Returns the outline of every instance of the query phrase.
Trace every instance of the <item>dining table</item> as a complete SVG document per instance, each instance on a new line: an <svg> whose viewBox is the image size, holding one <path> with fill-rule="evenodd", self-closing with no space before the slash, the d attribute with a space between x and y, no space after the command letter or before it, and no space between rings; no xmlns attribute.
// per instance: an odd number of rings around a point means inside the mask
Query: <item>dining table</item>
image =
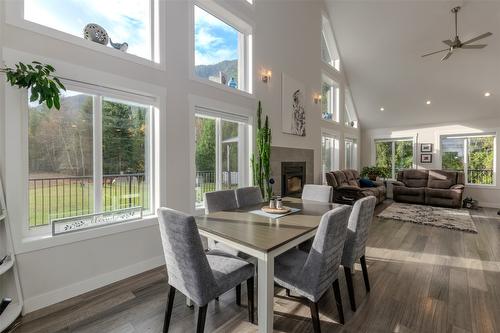
<svg viewBox="0 0 500 333"><path fill-rule="evenodd" d="M263 333L273 332L274 276L274 262L276 257L288 250L314 237L322 217L324 213L340 205L340 204L318 202L285 197L283 201L284 206L298 210L287 215L277 217L261 213L261 209L266 203L224 211L215 212L195 217L200 235L225 244L239 251L257 259L258 303L258 332Z"/></svg>

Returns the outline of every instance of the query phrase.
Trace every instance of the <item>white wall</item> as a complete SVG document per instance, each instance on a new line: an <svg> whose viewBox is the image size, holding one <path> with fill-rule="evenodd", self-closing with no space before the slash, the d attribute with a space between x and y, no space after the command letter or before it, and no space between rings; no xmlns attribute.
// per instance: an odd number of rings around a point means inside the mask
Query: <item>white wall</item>
<svg viewBox="0 0 500 333"><path fill-rule="evenodd" d="M224 102L255 113L257 100L262 100L264 113L270 116L273 133L273 145L315 149L315 180L320 183L320 128L330 128L341 136L345 133L353 137L359 137L359 131L321 120L320 105L313 104L313 93L320 93L322 69L327 68L320 58L321 15L324 10L324 2L317 0L289 1L255 1L255 8L236 1L224 1L225 6L254 25L254 87L255 97L232 93L189 79L188 29L190 1L166 1L166 26L164 31L166 70L142 65L16 27L0 21L0 46L9 49L9 54L28 54L34 60L46 60L57 64L60 76L75 75L88 81L93 77L100 82L115 82L118 87L141 90L151 87L161 100L160 113L160 163L159 178L160 194L159 203L182 211L192 211L194 204L190 201L192 188L189 164L192 159L189 155L190 113L188 96L192 94ZM84 237L55 241L49 238L24 240L20 231L16 233L16 249L26 313L162 264L162 250L156 223L144 223L133 229L120 228L104 233L82 232ZM309 98L306 107L307 137L299 137L281 133L281 72L302 81L307 88ZM13 143L4 133L6 106L10 101L0 103L0 152ZM7 196L13 206L24 195L15 189L27 180L10 177ZM0 161L0 168L4 178L17 172L7 156ZM269 84L262 83L258 75L261 68L272 69L273 77ZM10 132L23 134L21 125L12 121ZM343 90L346 84L343 75L337 75L336 79ZM72 69L71 64L95 70L96 72ZM26 221L11 215L17 225L25 225ZM20 93L11 88L5 88L9 97ZM343 144L339 155L343 166ZM0 84L0 98L4 95Z"/></svg>
<svg viewBox="0 0 500 333"><path fill-rule="evenodd" d="M440 144L440 138L442 135L463 134L492 133L500 133L500 118L494 118L492 119L482 119L466 122L427 125L427 126L391 128L367 129L362 131L362 157L361 166L373 165L375 162L374 140L382 138L399 138L410 137L415 138L416 146L415 145L416 152L415 159L416 167L420 169L441 169ZM496 185L490 186L466 185L465 196L470 196L479 201L481 206L500 208L500 181L497 177ZM433 162L429 164L425 163L420 163L420 143L433 143ZM496 152L496 157L499 156L499 146L497 137ZM495 170L499 170L499 165L500 161L497 157L496 161Z"/></svg>

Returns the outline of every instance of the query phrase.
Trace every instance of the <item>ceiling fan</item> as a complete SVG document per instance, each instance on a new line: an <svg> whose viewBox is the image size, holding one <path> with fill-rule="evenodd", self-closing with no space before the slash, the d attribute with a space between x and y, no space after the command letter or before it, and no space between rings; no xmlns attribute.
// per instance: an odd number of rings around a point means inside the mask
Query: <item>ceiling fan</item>
<svg viewBox="0 0 500 333"><path fill-rule="evenodd" d="M443 52L448 52L441 60L442 61L446 60L453 54L454 50L459 49L481 49L487 46L487 44L479 44L471 45L469 44L492 35L492 32L487 32L464 42L461 41L458 35L458 28L457 17L459 10L460 12L461 7L457 6L451 10L455 17L455 38L453 41L449 39L442 42L448 46L448 48L441 50L429 53L422 55L424 57Z"/></svg>

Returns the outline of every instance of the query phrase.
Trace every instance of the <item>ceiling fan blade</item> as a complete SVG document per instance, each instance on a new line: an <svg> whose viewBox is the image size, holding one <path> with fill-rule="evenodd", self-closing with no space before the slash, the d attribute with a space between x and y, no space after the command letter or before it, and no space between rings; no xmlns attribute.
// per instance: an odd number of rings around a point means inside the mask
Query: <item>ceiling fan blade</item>
<svg viewBox="0 0 500 333"><path fill-rule="evenodd" d="M462 43L462 45L469 44L478 40L491 36L493 34L490 32L486 32L488 33L485 33L469 40Z"/></svg>
<svg viewBox="0 0 500 333"><path fill-rule="evenodd" d="M452 45L453 47L453 41L452 41L448 39L449 40L446 40L442 41L442 42L451 47Z"/></svg>
<svg viewBox="0 0 500 333"><path fill-rule="evenodd" d="M442 61L447 60L452 54L453 53L451 49L441 60Z"/></svg>
<svg viewBox="0 0 500 333"><path fill-rule="evenodd" d="M449 51L449 48L448 48L446 49L445 49L438 51L433 52L422 55L422 57L424 57L439 53L447 51Z"/></svg>
<svg viewBox="0 0 500 333"><path fill-rule="evenodd" d="M461 48L466 49L481 49L487 46L487 44L479 44L475 45L465 45L461 46Z"/></svg>

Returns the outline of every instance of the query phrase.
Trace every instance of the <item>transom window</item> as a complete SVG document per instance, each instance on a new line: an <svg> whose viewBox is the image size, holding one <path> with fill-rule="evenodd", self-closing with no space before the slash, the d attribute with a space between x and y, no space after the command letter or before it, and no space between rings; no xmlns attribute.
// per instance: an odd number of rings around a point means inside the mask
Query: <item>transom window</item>
<svg viewBox="0 0 500 333"><path fill-rule="evenodd" d="M402 138L400 139L385 139L375 140L375 162L376 166L385 168L390 171L391 177L392 179L396 179L397 172L406 169L412 168L414 163L414 150L413 139L409 138Z"/></svg>
<svg viewBox="0 0 500 333"><path fill-rule="evenodd" d="M194 8L194 71L196 76L231 88L251 92L249 75L251 40L251 36L248 26L226 11L218 8L218 17L205 9L195 5ZM238 27L236 23L241 23Z"/></svg>
<svg viewBox="0 0 500 333"><path fill-rule="evenodd" d="M151 138L152 106L111 98L97 94L89 94L76 91L67 91L61 97L61 110L49 109L44 105L28 102L29 116L29 185L28 189L29 205L29 228L48 225L54 219L113 211L131 207L142 207L145 213L151 213L152 192L151 179Z"/></svg>
<svg viewBox="0 0 500 333"><path fill-rule="evenodd" d="M344 142L345 146L345 168L348 169L354 169L356 170L358 168L357 163L357 140L354 138L345 138Z"/></svg>
<svg viewBox="0 0 500 333"><path fill-rule="evenodd" d="M465 173L466 183L469 184L494 185L495 181L494 160L495 162L495 144L496 136L492 134L490 135L466 136L449 136L441 137L441 153L442 169L447 170L462 171Z"/></svg>
<svg viewBox="0 0 500 333"><path fill-rule="evenodd" d="M212 112L206 113L201 107L195 115L195 163L196 167L195 184L195 204L196 208L204 208L204 193L219 190L232 189L243 186L247 183L245 174L245 170L248 166L248 155L246 155L247 135L248 122L240 117L225 117Z"/></svg>
<svg viewBox="0 0 500 333"><path fill-rule="evenodd" d="M322 162L322 175L323 183L326 184L326 178L325 173L332 171L339 170L339 141L336 135L324 132L323 131L321 140Z"/></svg>
<svg viewBox="0 0 500 333"><path fill-rule="evenodd" d="M340 70L340 58L337 49L332 28L331 27L330 22L324 15L322 18L322 31L321 46L321 50L322 60L337 70Z"/></svg>
<svg viewBox="0 0 500 333"><path fill-rule="evenodd" d="M119 52L126 52L153 61L154 45L152 36L153 26L153 0L108 0L104 1L94 0L77 1L71 0L24 0L24 19L68 34L83 38L83 30L87 24L94 23L105 29L109 37ZM113 48L111 42L106 46ZM122 43L127 43L127 47Z"/></svg>
<svg viewBox="0 0 500 333"><path fill-rule="evenodd" d="M339 98L340 96L338 84L328 77L323 74L321 97L322 119L326 120L338 122L339 120Z"/></svg>

